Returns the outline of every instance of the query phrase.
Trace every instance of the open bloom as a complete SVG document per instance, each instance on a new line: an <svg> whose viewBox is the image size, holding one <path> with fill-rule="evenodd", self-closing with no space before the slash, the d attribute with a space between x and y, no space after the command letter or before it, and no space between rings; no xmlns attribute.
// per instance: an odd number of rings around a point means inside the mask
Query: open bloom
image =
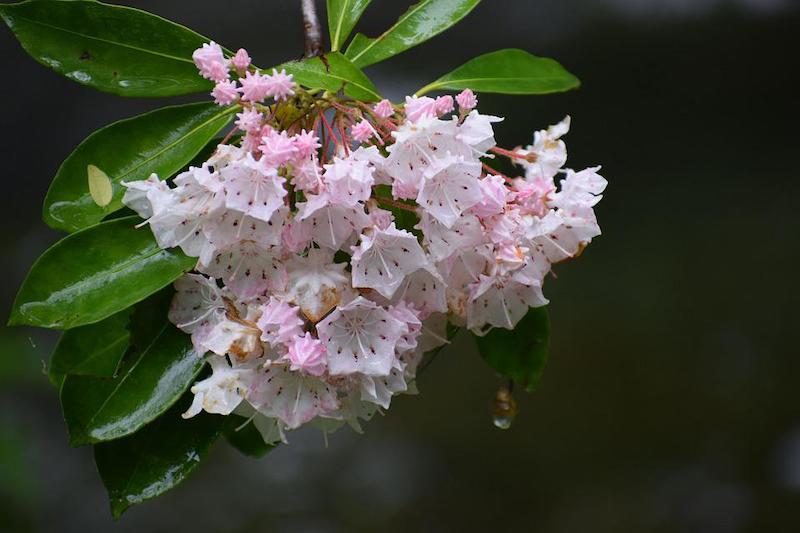
<svg viewBox="0 0 800 533"><path fill-rule="evenodd" d="M127 183L123 202L140 214L162 248L178 247L197 260L195 271L177 279L169 320L191 337L195 351L209 362L213 373L193 386L194 401L185 416L206 412L246 414L269 442L285 438L285 432L310 422L328 429L347 423L356 428L381 408L387 409L395 395L414 391L417 368L426 351L446 343L448 322L482 335L494 328L514 328L531 308L547 304L543 291L546 276L558 262L577 257L600 231L595 210L607 185L597 166L578 171L565 167L569 119L535 133L529 146L508 150L496 147L495 130L501 118L479 113L473 91L433 98L411 96L401 106L384 99L371 108L342 99L333 106L298 87L286 72L254 73L244 49L228 60L213 42L193 55L201 74L217 82L214 98L223 104L239 100L235 131L206 161L166 182L155 176ZM494 159L508 156L523 176L506 176ZM229 67L239 79L229 80Z"/></svg>

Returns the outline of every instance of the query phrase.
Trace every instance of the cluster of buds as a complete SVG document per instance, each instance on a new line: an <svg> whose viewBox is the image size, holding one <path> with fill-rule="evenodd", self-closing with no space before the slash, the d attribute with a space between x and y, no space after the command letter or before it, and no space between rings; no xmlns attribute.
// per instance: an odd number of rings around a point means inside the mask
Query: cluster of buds
<svg viewBox="0 0 800 533"><path fill-rule="evenodd" d="M265 76L254 70L244 49L229 59L212 42L193 55L202 75L218 82L212 94L219 104L239 103L236 127L208 161L173 178L171 185L154 177L130 183L123 202L143 216L162 248L178 247L198 260L196 271L179 278L169 320L191 336L196 351L209 361L213 374L191 387L196 399L184 416L205 412L250 416L268 442L285 439L285 431L313 422L327 432L347 422L355 428L381 408L388 408L393 395L413 391L417 368L425 352L447 343L447 322L481 335L495 327L513 329L530 308L547 304L541 286L553 264L577 256L599 231L593 210L607 182L592 168L576 172L566 168L566 147L561 138L569 129L569 119L536 134L531 146L509 150L496 147L493 125L502 119L477 112L477 98L469 89L456 96L409 97L400 105L384 100L374 105L326 93L305 91L283 72ZM520 169L521 177L508 177L484 162L506 156Z"/></svg>

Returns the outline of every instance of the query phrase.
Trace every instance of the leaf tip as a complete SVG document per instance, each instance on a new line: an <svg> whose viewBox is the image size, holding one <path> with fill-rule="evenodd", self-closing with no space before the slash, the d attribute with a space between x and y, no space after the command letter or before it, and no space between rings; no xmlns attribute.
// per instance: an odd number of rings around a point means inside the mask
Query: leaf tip
<svg viewBox="0 0 800 533"><path fill-rule="evenodd" d="M131 504L124 500L119 498L113 497L109 495L110 501L110 506L112 517L115 521L119 521L123 514L130 508Z"/></svg>

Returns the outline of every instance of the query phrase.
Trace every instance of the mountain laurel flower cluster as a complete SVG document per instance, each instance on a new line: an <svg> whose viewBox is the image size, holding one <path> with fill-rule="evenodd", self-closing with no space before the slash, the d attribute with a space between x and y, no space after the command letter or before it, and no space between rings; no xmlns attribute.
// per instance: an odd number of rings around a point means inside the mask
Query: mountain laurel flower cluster
<svg viewBox="0 0 800 533"><path fill-rule="evenodd" d="M401 104L383 100L374 105L324 92L304 90L284 71L259 72L244 49L229 58L212 42L195 51L193 58L202 76L216 83L211 95L219 105L239 105L235 129L206 161L166 182L163 175L126 183L124 203L143 217L162 249L177 247L197 261L196 270L177 279L169 320L190 336L195 350L208 360L213 373L190 388L195 397L184 418L205 411L224 415L235 413L251 418L267 442L285 440L285 432L311 422L328 432L346 423L359 430L359 422L388 407L394 394L414 392L416 372L424 353L448 342L447 323L484 335L493 328L513 329L531 308L548 304L541 287L554 264L577 256L600 231L593 209L607 184L597 167L576 171L565 167L567 154L563 138L571 127L569 118L534 134L531 145L506 150L496 145L494 127L503 119L478 112L478 97L468 89L457 95L408 97ZM494 169L499 158L507 158L520 176L512 177Z"/></svg>

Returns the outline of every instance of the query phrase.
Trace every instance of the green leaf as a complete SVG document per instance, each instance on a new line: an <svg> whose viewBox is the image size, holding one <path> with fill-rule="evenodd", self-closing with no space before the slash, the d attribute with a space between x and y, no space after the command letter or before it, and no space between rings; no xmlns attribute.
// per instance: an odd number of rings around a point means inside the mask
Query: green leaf
<svg viewBox="0 0 800 533"><path fill-rule="evenodd" d="M194 470L207 455L219 435L225 417L203 413L187 420L181 419L181 414L189 405L191 398L185 398L162 416L138 432L128 437L94 446L95 462L109 496L113 517L118 518L130 507L155 497L178 485Z"/></svg>
<svg viewBox="0 0 800 533"><path fill-rule="evenodd" d="M476 57L455 70L420 89L416 94L421 95L433 90L440 89L462 90L468 88L477 91L510 94L544 94L565 91L579 87L580 81L553 59L538 57L519 49L504 49Z"/></svg>
<svg viewBox="0 0 800 533"><path fill-rule="evenodd" d="M342 46L371 0L327 0L327 10L329 31L332 51L338 51Z"/></svg>
<svg viewBox="0 0 800 533"><path fill-rule="evenodd" d="M227 441L235 448L245 455L255 458L261 458L276 446L266 444L261 434L255 426L253 422L243 417L235 415L229 415L225 417L224 432Z"/></svg>
<svg viewBox="0 0 800 533"><path fill-rule="evenodd" d="M65 332L60 337L50 361L48 375L53 384L60 387L66 375L70 374L113 378L129 345L130 333L128 326L133 307L129 307L97 323L79 327Z"/></svg>
<svg viewBox="0 0 800 533"><path fill-rule="evenodd" d="M168 322L165 313L162 319L162 328L150 343L126 357L115 378L111 379L68 375L64 381L60 394L64 417L68 427L71 445L76 446L121 438L135 432L169 409L192 384L204 365L204 360L194 352L189 336L181 332Z"/></svg>
<svg viewBox="0 0 800 533"><path fill-rule="evenodd" d="M192 59L192 52L210 40L182 26L141 10L91 1L36 0L0 6L0 15L15 34L25 50L40 63L77 82L105 92L131 97L163 97L211 91L212 84L199 75Z"/></svg>
<svg viewBox="0 0 800 533"><path fill-rule="evenodd" d="M401 16L395 24L379 36L374 38L369 38L360 33L355 36L345 54L355 65L361 68L377 63L400 53L433 37L454 25L464 17L478 4L481 0L421 0Z"/></svg>
<svg viewBox="0 0 800 533"><path fill-rule="evenodd" d="M43 218L49 226L71 232L93 225L109 214L123 207L122 200L125 191L120 182L146 179L152 173L158 174L161 179L166 179L185 167L230 121L238 106L222 108L211 103L196 103L163 108L106 126L86 138L61 165L48 191L43 208ZM87 168L91 165L108 175L112 188L112 198L103 206L99 205L92 196L87 180Z"/></svg>
<svg viewBox="0 0 800 533"><path fill-rule="evenodd" d="M60 329L68 329L100 321L128 307L169 284L196 263L196 259L185 256L179 249L161 250L148 227L137 229L133 225L142 219L129 217L104 222L68 236L51 247L36 261L17 294L9 321L9 325L28 325Z"/></svg>
<svg viewBox="0 0 800 533"><path fill-rule="evenodd" d="M408 204L408 209L403 209L392 204L394 203L391 190L391 186L382 184L375 187L374 192L380 208L390 211L393 214L395 223L397 228L407 230L419 237L421 233L413 227L420 221L418 215L410 210L416 209L414 205ZM398 202L402 204L405 202Z"/></svg>
<svg viewBox="0 0 800 533"><path fill-rule="evenodd" d="M366 101L376 101L382 99L374 85L364 73L342 54L338 52L331 52L321 56L298 61L293 61L282 64L277 69L286 69L287 73L292 74L296 82L306 87L313 89L320 88L335 93L344 88L345 94L355 99Z"/></svg>
<svg viewBox="0 0 800 533"><path fill-rule="evenodd" d="M485 361L496 371L503 376L512 379L523 386L529 391L535 390L543 373L548 356L549 336L549 321L546 307L531 308L526 315L513 330L495 328L483 337L475 337L481 354Z"/></svg>

